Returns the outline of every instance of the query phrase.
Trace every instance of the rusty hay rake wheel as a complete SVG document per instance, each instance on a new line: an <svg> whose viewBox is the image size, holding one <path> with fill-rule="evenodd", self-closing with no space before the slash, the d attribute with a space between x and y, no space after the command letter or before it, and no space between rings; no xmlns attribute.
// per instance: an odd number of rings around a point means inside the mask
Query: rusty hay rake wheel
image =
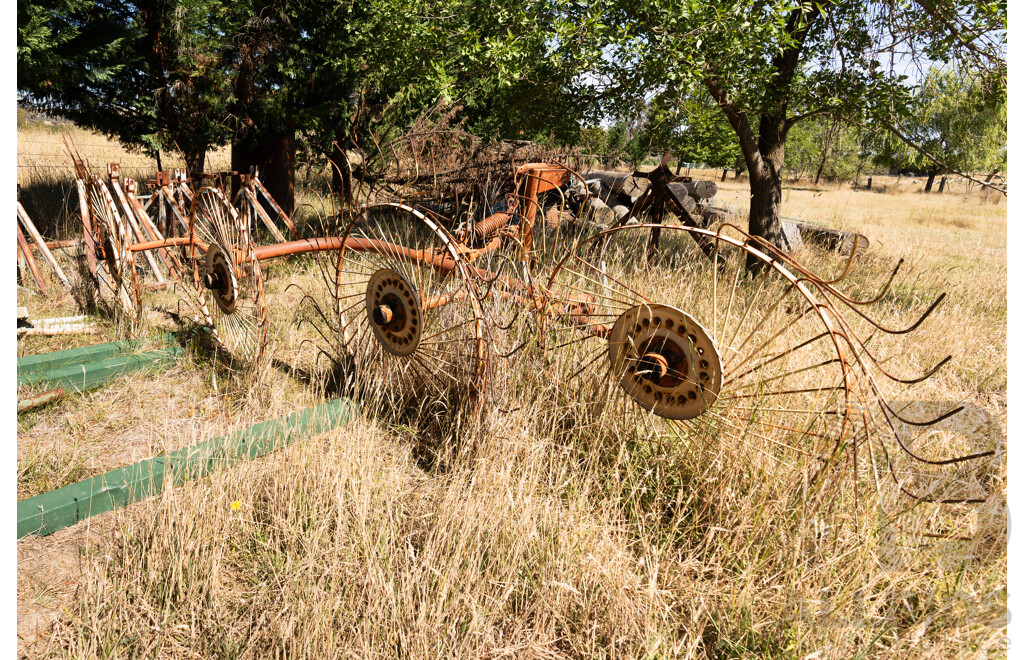
<svg viewBox="0 0 1024 660"><path fill-rule="evenodd" d="M870 320L859 307L871 302L848 299L829 282L735 228L736 236L690 227L657 225L667 249L652 268L641 262L653 225L614 228L576 246L547 278L544 340L552 355L552 374L573 406L630 419L680 439L691 451L712 452L731 447L749 456L750 463L798 465L809 475L808 496L818 496L841 479L853 479L855 496L863 485L879 491L887 471L900 493L935 502L978 501L978 490L965 487L961 474L921 475L921 465L955 466L993 453L982 451L951 458L931 458L915 453L906 426L929 427L957 411L933 419L907 420L901 429L882 380L898 385L916 384L935 373L949 358L919 377L906 378L887 372L859 334L851 317L867 319L879 333L900 334L916 328L936 305L908 330L890 330ZM698 252L693 238L714 244L712 260ZM897 454L914 460L916 468L897 461ZM748 275L748 261L756 261L762 268ZM600 241L603 248L595 251L590 243Z"/></svg>
<svg viewBox="0 0 1024 660"><path fill-rule="evenodd" d="M255 370L265 359L268 333L267 310L262 269L254 253L254 247L248 231L221 192L214 187L203 187L195 193L189 215L190 241L185 248L187 260L192 264L193 278L190 294L200 322L210 328L213 342L236 362ZM206 246L205 254L199 249L199 244Z"/></svg>
<svg viewBox="0 0 1024 660"><path fill-rule="evenodd" d="M143 313L141 288L135 266L134 254L130 249L129 234L108 188L97 175L87 178L89 211L93 220L93 239L96 253L99 258L95 278L88 278L96 304L130 335L134 334L141 325Z"/></svg>
<svg viewBox="0 0 1024 660"><path fill-rule="evenodd" d="M334 363L349 390L363 399L402 409L440 404L450 411L461 410L479 414L488 377L489 349L485 325L475 283L453 238L427 215L408 206L393 203L368 206L349 223L343 238L344 247L333 254L333 269L323 271L332 293L327 314L308 294L304 300L316 307L318 332L328 345L321 350Z"/></svg>

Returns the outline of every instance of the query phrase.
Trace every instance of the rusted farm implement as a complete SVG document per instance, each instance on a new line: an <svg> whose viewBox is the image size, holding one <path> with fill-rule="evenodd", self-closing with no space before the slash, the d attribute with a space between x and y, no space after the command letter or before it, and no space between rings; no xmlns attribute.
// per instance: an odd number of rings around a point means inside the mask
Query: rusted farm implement
<svg viewBox="0 0 1024 660"><path fill-rule="evenodd" d="M579 231L570 240L560 231L550 243L543 225L535 225L545 195L560 200L556 216L563 217L567 194L585 187L586 177L561 164L531 163L519 168L501 209L480 221L457 227L434 211L395 200L368 204L353 212L338 235L286 240L264 211L251 178L240 190L241 212L217 185L190 190L185 179L158 182L158 203L173 207L163 216L164 236L135 196L136 184L128 180L122 193L114 169L108 175L126 216L124 220L106 184L77 163L87 254L98 297L124 322L137 325L143 311L135 255L157 253L195 311L194 319L209 327L216 342L242 364L259 365L266 355L268 315L262 262L302 254L332 255L333 268L325 277L331 309L314 306L329 358L363 391L381 391L404 384L421 399L443 399L453 391L465 393L475 412L486 402L493 353L510 355L531 342L543 347L560 388L578 391L582 403L658 420L683 437L720 442L757 442L808 457L817 467L811 481L820 485L838 473L878 485L880 469L887 469L904 494L941 503L980 501L977 493L938 491L935 478L901 479L890 451L894 445L915 461L941 469L993 454L989 450L938 460L921 455L907 439L907 428L929 428L959 412L957 408L931 419L910 419L892 404L891 385L912 385L931 377L949 358L917 377L890 373L864 334L899 336L914 331L940 303L941 296L910 326L890 329L862 311L885 298L898 271L898 264L879 293L858 300L837 289L856 258L855 246L839 278L818 276L782 251L730 224L714 227L692 216L693 207L664 163L651 173L633 173L634 204L601 232L570 219ZM256 246L251 228L261 220L279 242ZM513 336L527 318L531 337ZM645 224L629 224L643 213L651 219ZM664 223L671 212L682 224Z"/></svg>

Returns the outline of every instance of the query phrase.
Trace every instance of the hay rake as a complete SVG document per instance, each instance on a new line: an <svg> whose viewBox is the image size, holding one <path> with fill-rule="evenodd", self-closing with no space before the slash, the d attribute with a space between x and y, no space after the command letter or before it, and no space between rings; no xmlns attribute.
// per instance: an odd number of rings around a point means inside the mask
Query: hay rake
<svg viewBox="0 0 1024 660"><path fill-rule="evenodd" d="M133 244L98 176L87 179L89 217L96 219L92 244L109 282L111 309L136 323L141 316L141 292L135 273L133 253L179 249L183 289L219 344L242 363L257 367L265 357L268 320L262 261L301 254L320 254L322 292L305 291L301 307L323 341L322 350L354 391L398 401L450 401L453 393L464 395L475 418L487 397L497 344L520 347L533 343L545 349L553 387L589 407L667 430L698 449L710 443L749 443L760 451L803 456L814 468L810 488L821 488L844 473L881 489L880 472L887 470L901 492L918 499L946 503L982 501L977 492L951 494L932 477L901 477L889 452L895 444L903 454L926 466L954 466L994 454L992 450L939 458L924 457L900 428L909 425L925 430L959 412L957 408L933 419L911 420L889 403L888 383L910 386L933 376L949 358L918 376L906 377L888 372L857 327L866 322L878 336L912 333L936 308L941 297L907 328L889 328L872 320L862 309L884 299L900 266L877 295L863 301L846 296L837 287L855 260L855 248L839 279L817 276L787 254L734 226L664 225L660 211L651 224L615 226L597 233L581 223L576 236L534 237L535 219L544 193L561 195L579 175L563 164L530 163L520 168L503 208L479 222L457 227L433 211L393 201L368 204L352 215L341 235L255 245L249 229L263 210L253 190L242 188L249 205L240 213L216 186L190 191L186 235ZM649 200L674 211L673 198L663 188L674 179L656 175L647 175ZM532 337L519 338L520 318L528 320Z"/></svg>

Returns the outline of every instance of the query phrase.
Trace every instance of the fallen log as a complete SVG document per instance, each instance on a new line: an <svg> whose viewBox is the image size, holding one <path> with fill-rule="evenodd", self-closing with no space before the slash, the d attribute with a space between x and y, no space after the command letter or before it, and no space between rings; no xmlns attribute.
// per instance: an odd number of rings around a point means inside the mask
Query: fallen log
<svg viewBox="0 0 1024 660"><path fill-rule="evenodd" d="M697 204L693 197L689 196L685 188L673 187L678 184L670 184L668 187L668 193L676 204L684 210L689 215L694 215L697 209Z"/></svg>
<svg viewBox="0 0 1024 660"><path fill-rule="evenodd" d="M718 188L717 184L712 181L696 180L698 181L691 181L672 183L668 184L668 189L676 191L681 195L683 188L689 196L699 199L711 199L717 194Z"/></svg>
<svg viewBox="0 0 1024 660"><path fill-rule="evenodd" d="M95 334L98 327L94 324L73 324L71 325L48 325L40 327L27 327L17 328L18 336L33 335L53 336L60 335Z"/></svg>
<svg viewBox="0 0 1024 660"><path fill-rule="evenodd" d="M589 199L589 208L591 209L592 219L595 222L602 225L610 225L615 219L615 212L606 203L595 197Z"/></svg>
<svg viewBox="0 0 1024 660"><path fill-rule="evenodd" d="M706 205L698 205L695 214L700 220L700 225L706 228L709 227L715 222L726 220L730 213L727 209Z"/></svg>
<svg viewBox="0 0 1024 660"><path fill-rule="evenodd" d="M835 229L827 226L810 223L792 217L782 217L781 220L794 226L799 232L800 236L803 241L816 244L829 250L834 250L846 255L852 252L856 243L858 252L866 250L870 244L869 238L859 233Z"/></svg>
<svg viewBox="0 0 1024 660"><path fill-rule="evenodd" d="M613 193L627 195L631 197L638 197L646 191L650 182L646 179L633 177L632 173L627 173L604 171L590 171L581 173L585 180L598 180Z"/></svg>

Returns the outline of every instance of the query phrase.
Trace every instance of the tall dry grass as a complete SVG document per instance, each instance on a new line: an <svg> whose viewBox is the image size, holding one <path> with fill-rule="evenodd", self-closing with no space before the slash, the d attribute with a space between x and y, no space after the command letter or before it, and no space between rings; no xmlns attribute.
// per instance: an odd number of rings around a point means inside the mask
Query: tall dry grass
<svg viewBox="0 0 1024 660"><path fill-rule="evenodd" d="M599 368L578 376L584 348L548 352L531 342L493 367L488 413L478 425L439 430L419 417L370 404L346 427L102 518L106 537L88 557L81 588L31 654L75 657L854 657L984 657L1006 655L1005 356L1005 209L965 201L955 210L966 218L979 206L972 226L912 219L941 213L943 206L908 194L891 200L875 193L790 191L785 213L863 231L874 243L844 284L858 296L876 290L897 257L909 258L898 286L873 310L885 324L904 324L943 288L951 297L918 332L877 347L893 371L916 372L952 352L956 361L937 377L898 395L932 402L965 401L977 408L981 423L926 439L928 451L947 452L980 443L999 452L982 474L990 495L984 504L939 506L908 501L890 480L860 491L857 503L849 480L831 482L830 507L813 506L802 489L808 464L764 437L708 431L702 451L694 451L694 437L617 399ZM317 401L325 393L272 369L255 397L243 377L228 378L208 360L188 364L167 399L196 410L187 435L206 438L223 424L239 426ZM313 329L293 322L302 292L322 286L316 265L297 258L268 266L274 359L298 373L316 373ZM670 258L652 270L636 269L635 254L608 261L630 282L700 313L700 272L688 280ZM841 272L839 258L809 250L800 257L822 272ZM524 335L537 329L525 314L510 325ZM521 343L495 332L495 342L507 350Z"/></svg>

